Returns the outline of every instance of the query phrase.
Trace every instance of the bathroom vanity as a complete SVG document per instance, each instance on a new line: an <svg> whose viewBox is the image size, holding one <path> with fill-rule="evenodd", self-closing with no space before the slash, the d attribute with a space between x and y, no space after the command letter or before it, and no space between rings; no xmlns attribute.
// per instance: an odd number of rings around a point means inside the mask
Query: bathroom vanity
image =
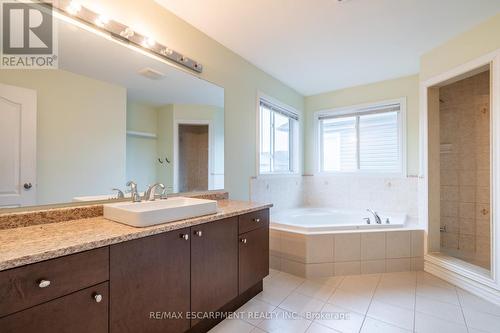
<svg viewBox="0 0 500 333"><path fill-rule="evenodd" d="M214 311L234 311L262 290L262 280L268 274L269 260L269 206L222 199L218 214L144 228L135 228L110 221L100 217L10 229L0 230L1 249L0 264L0 326L3 333L58 332L114 332L205 332L223 319ZM22 239L17 241L17 245L9 244L8 240L28 237L30 233L38 233L37 240L27 238L24 248ZM61 257L59 253L73 253ZM24 262L32 262L25 265L19 265Z"/></svg>

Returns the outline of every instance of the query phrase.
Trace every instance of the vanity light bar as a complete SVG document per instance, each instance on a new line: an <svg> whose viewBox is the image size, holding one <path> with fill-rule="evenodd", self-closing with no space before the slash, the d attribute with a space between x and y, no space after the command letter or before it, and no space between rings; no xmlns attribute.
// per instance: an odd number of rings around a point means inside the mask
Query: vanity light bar
<svg viewBox="0 0 500 333"><path fill-rule="evenodd" d="M203 72L203 65L157 42L150 37L141 34L133 30L129 27L119 22L108 18L102 14L97 13L81 5L77 1L64 0L60 0L55 2L49 1L44 2L50 3L53 7L69 17L75 18L97 29L108 33L113 37L130 44L145 50L158 56L190 69L199 73Z"/></svg>

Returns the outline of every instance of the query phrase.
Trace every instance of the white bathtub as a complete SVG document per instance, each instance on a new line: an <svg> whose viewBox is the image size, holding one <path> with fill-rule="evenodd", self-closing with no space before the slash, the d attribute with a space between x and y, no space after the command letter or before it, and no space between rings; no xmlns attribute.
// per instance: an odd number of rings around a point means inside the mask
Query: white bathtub
<svg viewBox="0 0 500 333"><path fill-rule="evenodd" d="M399 228L404 227L407 218L406 214L390 214L378 213L382 221L381 225L376 223L372 214L367 211L358 211L338 210L326 208L311 208L299 208L281 211L271 215L271 228L275 229L308 234L319 232L321 233L330 231L339 230L375 229L384 228ZM365 219L370 218L370 225Z"/></svg>

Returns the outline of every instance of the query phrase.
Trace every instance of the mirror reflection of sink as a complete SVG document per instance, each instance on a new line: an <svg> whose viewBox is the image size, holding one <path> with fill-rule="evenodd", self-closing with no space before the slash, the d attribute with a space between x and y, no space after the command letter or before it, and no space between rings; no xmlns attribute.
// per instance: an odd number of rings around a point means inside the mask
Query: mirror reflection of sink
<svg viewBox="0 0 500 333"><path fill-rule="evenodd" d="M184 197L173 197L165 200L146 201L137 203L129 202L123 202L104 205L104 218L132 226L137 227L143 227L170 222L217 213L217 201Z"/></svg>

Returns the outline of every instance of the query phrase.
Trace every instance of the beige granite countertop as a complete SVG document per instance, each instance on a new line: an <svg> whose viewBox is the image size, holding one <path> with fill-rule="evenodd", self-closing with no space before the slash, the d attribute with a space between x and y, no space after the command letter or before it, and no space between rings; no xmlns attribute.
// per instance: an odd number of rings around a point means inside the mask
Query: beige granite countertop
<svg viewBox="0 0 500 333"><path fill-rule="evenodd" d="M142 228L132 227L105 219L101 216L97 217L23 227L0 230L0 271L53 258L118 243L125 241L192 226L220 219L234 216L271 207L271 204L262 204L244 201L224 200L218 200L218 207L219 212L215 214L163 224Z"/></svg>

